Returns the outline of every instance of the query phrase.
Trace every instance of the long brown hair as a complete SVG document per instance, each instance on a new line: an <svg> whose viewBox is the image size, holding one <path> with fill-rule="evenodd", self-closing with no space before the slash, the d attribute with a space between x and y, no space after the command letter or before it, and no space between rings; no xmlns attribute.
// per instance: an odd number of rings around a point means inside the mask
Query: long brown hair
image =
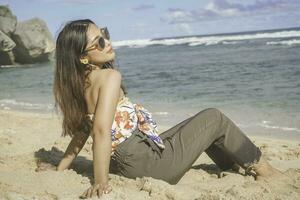
<svg viewBox="0 0 300 200"><path fill-rule="evenodd" d="M90 86L90 81L87 77L92 70L92 66L81 63L79 59L87 44L87 34L88 26L95 23L89 19L82 19L67 22L63 28L59 33L56 42L56 49L55 54L56 62L54 76L53 92L55 99L54 108L57 113L59 112L58 105L63 115L62 130L62 135L64 138L67 134L71 137L81 132L88 134L90 134L92 123L86 115L88 111L86 102L84 96L85 89ZM115 69L115 62L113 60L104 64L101 68L111 68ZM120 85L126 95L127 93L123 84Z"/></svg>

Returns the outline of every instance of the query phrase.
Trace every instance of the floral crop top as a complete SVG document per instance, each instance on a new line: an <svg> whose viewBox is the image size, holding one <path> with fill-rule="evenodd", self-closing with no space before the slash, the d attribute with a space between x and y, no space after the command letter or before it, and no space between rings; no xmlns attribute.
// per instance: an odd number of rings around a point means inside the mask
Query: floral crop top
<svg viewBox="0 0 300 200"><path fill-rule="evenodd" d="M117 145L124 141L132 135L132 132L138 128L142 132L145 134L157 144L159 148L164 149L165 147L162 140L158 134L158 128L156 122L152 118L151 113L140 104L135 104L130 101L129 97L123 96L123 98L119 100L116 110L111 130L112 146L112 156L117 146ZM89 118L93 121L94 114L88 114Z"/></svg>

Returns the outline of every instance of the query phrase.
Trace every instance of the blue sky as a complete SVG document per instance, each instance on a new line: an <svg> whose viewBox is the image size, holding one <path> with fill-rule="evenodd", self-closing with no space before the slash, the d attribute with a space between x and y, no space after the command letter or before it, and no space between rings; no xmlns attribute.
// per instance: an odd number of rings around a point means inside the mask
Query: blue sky
<svg viewBox="0 0 300 200"><path fill-rule="evenodd" d="M206 34L247 31L255 30L270 29L293 27L300 27L300 0L204 0L200 1L194 0L164 0L154 0L143 1L133 0L35 0L0 0L1 5L8 4L13 13L17 16L19 22L35 17L39 17L46 21L51 33L56 37L57 33L65 22L76 19L85 18L90 18L100 26L107 26L110 31L112 40L144 39L149 38L166 37L197 34L201 35Z"/></svg>

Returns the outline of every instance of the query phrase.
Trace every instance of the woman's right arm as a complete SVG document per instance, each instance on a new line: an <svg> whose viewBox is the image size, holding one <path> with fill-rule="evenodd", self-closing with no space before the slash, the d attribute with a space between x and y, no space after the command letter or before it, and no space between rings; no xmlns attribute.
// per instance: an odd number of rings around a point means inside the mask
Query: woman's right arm
<svg viewBox="0 0 300 200"><path fill-rule="evenodd" d="M92 131L93 143L93 155L94 177L94 184L105 185L108 183L108 179L109 169L111 154L111 129L117 105L119 98L119 94L121 83L122 76L120 72L116 70L108 70L106 78L101 86L100 86L98 98L96 106L93 127Z"/></svg>

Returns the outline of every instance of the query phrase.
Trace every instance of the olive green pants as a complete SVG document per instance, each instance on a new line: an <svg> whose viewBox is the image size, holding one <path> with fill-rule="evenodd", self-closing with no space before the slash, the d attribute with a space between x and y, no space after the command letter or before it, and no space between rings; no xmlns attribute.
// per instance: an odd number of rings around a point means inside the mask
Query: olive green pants
<svg viewBox="0 0 300 200"><path fill-rule="evenodd" d="M128 139L119 144L114 154L111 159L110 166L110 172L119 175L129 178L133 178L146 176L163 180L171 184L176 184L191 167L201 153L205 152L217 165L220 169L225 170L230 169L235 162L242 167L245 168L258 161L261 155L261 151L250 140L229 118L216 108L208 108L199 112L193 116L181 122L160 134L160 136L165 145L165 149L161 150L155 143L137 128Z"/></svg>

